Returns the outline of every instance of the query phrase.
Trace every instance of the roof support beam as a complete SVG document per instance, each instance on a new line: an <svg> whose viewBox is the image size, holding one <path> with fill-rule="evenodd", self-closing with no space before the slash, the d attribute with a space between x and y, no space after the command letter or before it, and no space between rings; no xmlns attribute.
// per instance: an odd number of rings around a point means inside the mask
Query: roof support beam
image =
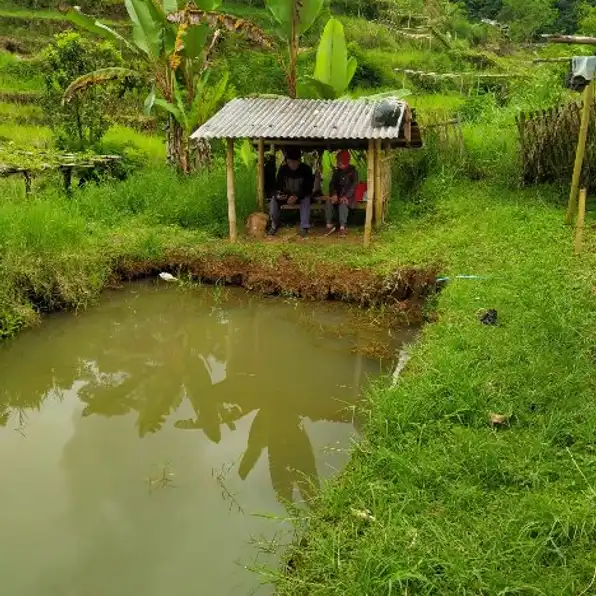
<svg viewBox="0 0 596 596"><path fill-rule="evenodd" d="M257 175L257 204L260 210L263 210L265 196L264 198L265 191L264 184L264 159L265 145L263 139L258 139L258 152Z"/></svg>
<svg viewBox="0 0 596 596"><path fill-rule="evenodd" d="M367 200L364 236L364 246L368 248L371 238L373 214L373 210L375 194L375 186L374 182L375 178L375 141L371 139L369 142L368 155Z"/></svg>
<svg viewBox="0 0 596 596"><path fill-rule="evenodd" d="M235 196L234 161L234 139L227 139L227 157L226 161L227 169L227 192L228 208L229 230L230 240L233 244L237 239L236 213Z"/></svg>

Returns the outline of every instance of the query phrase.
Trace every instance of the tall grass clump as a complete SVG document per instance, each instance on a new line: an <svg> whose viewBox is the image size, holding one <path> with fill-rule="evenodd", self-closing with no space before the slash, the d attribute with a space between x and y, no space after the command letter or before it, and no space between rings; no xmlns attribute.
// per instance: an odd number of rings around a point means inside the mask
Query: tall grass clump
<svg viewBox="0 0 596 596"><path fill-rule="evenodd" d="M91 186L76 195L76 203L83 217L109 225L114 225L128 217L137 217L148 225L173 225L185 228L197 228L215 236L224 237L228 234L225 168L221 162L216 162L214 166L187 177L180 176L171 169L164 167L137 172L124 182L113 181L99 186ZM256 207L256 174L239 164L236 169L236 204L238 221L242 222Z"/></svg>
<svg viewBox="0 0 596 596"><path fill-rule="evenodd" d="M27 203L9 202L0 203L0 270L2 277L0 297L0 337L12 335L17 329L34 321L38 311L60 308L75 308L86 305L104 284L109 272L107 260L96 237L89 233L88 224L73 204L69 205L66 200L56 197L52 200L42 199L30 199Z"/></svg>

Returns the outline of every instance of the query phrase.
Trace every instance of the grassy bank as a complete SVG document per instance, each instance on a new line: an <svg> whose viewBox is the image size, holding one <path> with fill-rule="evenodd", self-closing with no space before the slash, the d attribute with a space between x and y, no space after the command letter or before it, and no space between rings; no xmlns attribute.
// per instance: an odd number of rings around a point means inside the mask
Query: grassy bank
<svg viewBox="0 0 596 596"><path fill-rule="evenodd" d="M445 275L476 274L483 280L452 280L438 299L436 323L427 326L397 387L380 386L373 390L368 430L362 443L355 448L348 470L323 492L306 520L306 534L294 556L292 570L278 580L279 594L590 594L596 561L593 505L596 470L594 463L595 404L593 399L596 308L593 296L593 253L576 259L571 252L571 230L563 225L563 210L553 202L553 191L518 192L486 184L436 184L429 180L426 213L415 219L405 218L386 232L375 253L382 262L443 261ZM478 314L490 308L498 310L499 327L480 325ZM490 413L505 414L510 422L498 428L490 424ZM369 510L376 521L363 521L350 510Z"/></svg>
<svg viewBox="0 0 596 596"><path fill-rule="evenodd" d="M308 267L313 263L340 264L381 272L439 264L444 275L476 274L483 279L452 279L435 302L437 321L426 327L397 388L379 384L372 389L368 431L362 443L356 447L348 470L322 493L305 522L305 536L292 560L296 569L277 578L279 594L578 594L589 585L596 566L592 504L596 475L593 459L593 437L596 420L593 392L596 307L593 300L593 237L583 257L571 254L571 230L563 225L562 195L552 188L518 191L497 181L463 182L449 170L428 175L413 200L394 202L390 225L375 239L374 251L351 245L230 245L220 239L226 232L223 170L184 180L165 170L145 171L124 182L89 188L68 200L48 189L25 204L16 196L0 205L1 294L0 327L6 336L35 321L46 308L80 308L94 300L116 269L130 262L162 262L172 254L197 260L209 255L240 257L266 263L283 256ZM253 174L239 169L239 220L253 210ZM499 327L481 326L478 315L491 307L499 311ZM505 414L510 422L498 428L490 425L490 413ZM368 509L376 520L368 523L350 512Z"/></svg>

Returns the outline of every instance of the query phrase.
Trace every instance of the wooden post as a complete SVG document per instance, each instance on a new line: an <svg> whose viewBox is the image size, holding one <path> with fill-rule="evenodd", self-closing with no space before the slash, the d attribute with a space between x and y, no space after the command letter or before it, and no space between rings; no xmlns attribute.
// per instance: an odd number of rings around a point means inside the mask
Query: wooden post
<svg viewBox="0 0 596 596"><path fill-rule="evenodd" d="M29 197L31 193L31 176L29 172L30 171L25 170L23 171L23 175L25 182L25 189L26 197Z"/></svg>
<svg viewBox="0 0 596 596"><path fill-rule="evenodd" d="M374 176L375 180L374 185L375 192L374 217L376 229L379 229L382 223L383 211L383 199L382 168L382 144L381 140L375 140L375 153Z"/></svg>
<svg viewBox="0 0 596 596"><path fill-rule="evenodd" d="M406 146L410 146L412 138L412 114L411 109L408 104L406 107L404 118L404 134L406 142Z"/></svg>
<svg viewBox="0 0 596 596"><path fill-rule="evenodd" d="M576 225L576 230L574 246L576 255L582 252L583 239L583 234L586 205L587 189L582 189L579 194L579 207L577 220Z"/></svg>
<svg viewBox="0 0 596 596"><path fill-rule="evenodd" d="M64 167L63 170L64 186L66 193L70 195L71 191L72 175L72 168L70 167Z"/></svg>
<svg viewBox="0 0 596 596"><path fill-rule="evenodd" d="M582 171L585 153L587 137L589 128L592 104L594 99L594 82L590 82L584 92L584 103L582 112L580 129L570 193L568 203L566 217L566 223L571 225L576 207L576 202Z"/></svg>
<svg viewBox="0 0 596 596"><path fill-rule="evenodd" d="M258 141L258 152L257 193L257 202L258 206L261 211L263 210L265 196L264 195L265 191L264 184L264 153L265 149L264 144L264 139L260 138Z"/></svg>
<svg viewBox="0 0 596 596"><path fill-rule="evenodd" d="M234 174L234 139L227 139L227 189L228 211L230 241L235 242L237 238L236 219L235 193Z"/></svg>
<svg viewBox="0 0 596 596"><path fill-rule="evenodd" d="M375 199L375 140L369 140L368 157L367 201L364 237L364 246L368 247L370 243L373 214L373 203Z"/></svg>

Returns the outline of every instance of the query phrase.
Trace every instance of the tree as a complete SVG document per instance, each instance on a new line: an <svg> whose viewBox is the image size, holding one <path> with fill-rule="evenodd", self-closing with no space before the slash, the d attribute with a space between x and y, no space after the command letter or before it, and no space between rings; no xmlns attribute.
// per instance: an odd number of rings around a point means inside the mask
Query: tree
<svg viewBox="0 0 596 596"><path fill-rule="evenodd" d="M590 6L586 1L580 6L579 21L579 33L586 35L592 36L596 35L596 6Z"/></svg>
<svg viewBox="0 0 596 596"><path fill-rule="evenodd" d="M66 104L62 104L62 96L71 83L85 73L110 65L121 65L122 57L110 42L105 42L98 44L90 42L74 31L57 35L42 54L40 63L44 81L43 106L55 138L56 145L61 149L76 151L82 151L98 145L110 125L107 109L111 94L106 88L89 89L81 96Z"/></svg>
<svg viewBox="0 0 596 596"><path fill-rule="evenodd" d="M556 0L555 7L558 12L558 17L553 28L556 33L572 34L577 32L580 16L581 4L582 4L580 0Z"/></svg>
<svg viewBox="0 0 596 596"><path fill-rule="evenodd" d="M546 30L555 23L558 13L553 4L553 0L525 0L521 2L518 0L504 0L503 7L499 16L500 20L510 23L511 36L514 40L521 41L530 41L540 32Z"/></svg>
<svg viewBox="0 0 596 596"><path fill-rule="evenodd" d="M311 28L322 11L324 4L324 0L266 0L266 5L279 26L278 35L287 45L288 55L287 61L284 65L287 74L289 93L290 97L295 98L297 94L297 60L300 43L300 37Z"/></svg>
<svg viewBox="0 0 596 596"><path fill-rule="evenodd" d="M65 102L72 101L77 94L90 87L134 74L138 74L146 80L151 89L145 101L145 112L149 113L155 108L165 111L169 116L167 140L169 162L177 166L184 172L189 172L193 167L188 136L189 128L201 123L199 117L205 117L205 106L217 107L217 102L205 93L205 75L210 66L210 59L220 33L210 34L210 25L234 31L245 32L251 39L268 43L265 35L255 26L241 19L212 12L221 6L221 0L197 0L198 8L178 11L178 0L124 0L132 25L132 41L127 40L105 25L75 8L68 13L72 21L90 31L118 42L130 51L141 63L141 71L119 68L111 68L89 73L73 82L65 94ZM200 105L204 96L207 100L204 107ZM220 79L217 89L222 88Z"/></svg>

